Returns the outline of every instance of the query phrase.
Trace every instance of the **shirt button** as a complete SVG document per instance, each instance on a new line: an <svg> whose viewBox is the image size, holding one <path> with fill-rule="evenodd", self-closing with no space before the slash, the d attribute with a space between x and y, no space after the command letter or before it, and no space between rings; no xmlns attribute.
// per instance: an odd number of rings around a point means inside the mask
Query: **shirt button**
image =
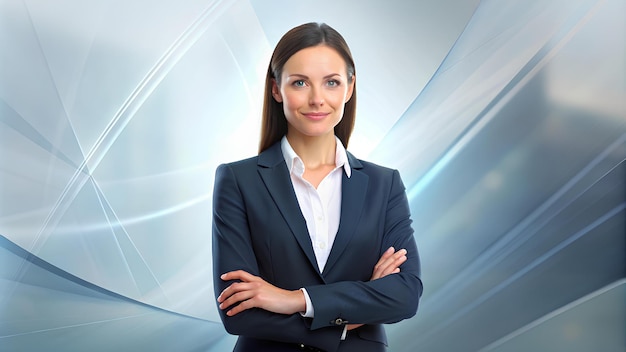
<svg viewBox="0 0 626 352"><path fill-rule="evenodd" d="M322 216L318 216L317 219L317 220L321 222L321 220L322 222L324 218Z"/></svg>
<svg viewBox="0 0 626 352"><path fill-rule="evenodd" d="M319 242L318 245L319 248L323 250L326 248L326 243L324 242Z"/></svg>

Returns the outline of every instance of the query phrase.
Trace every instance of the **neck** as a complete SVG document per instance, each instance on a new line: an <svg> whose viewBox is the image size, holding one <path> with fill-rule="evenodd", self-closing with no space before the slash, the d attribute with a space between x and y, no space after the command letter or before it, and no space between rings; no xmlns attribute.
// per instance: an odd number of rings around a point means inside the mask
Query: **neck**
<svg viewBox="0 0 626 352"><path fill-rule="evenodd" d="M311 137L298 135L298 136L288 133L287 138L291 146L304 163L306 168L316 168L325 165L335 165L336 146L336 142L334 134L329 134L322 136Z"/></svg>

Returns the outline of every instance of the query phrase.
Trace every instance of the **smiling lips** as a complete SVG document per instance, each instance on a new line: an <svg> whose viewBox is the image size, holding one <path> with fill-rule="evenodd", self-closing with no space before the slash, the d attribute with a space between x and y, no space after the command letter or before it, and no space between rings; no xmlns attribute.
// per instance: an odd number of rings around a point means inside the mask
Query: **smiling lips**
<svg viewBox="0 0 626 352"><path fill-rule="evenodd" d="M320 120L328 116L331 113L321 112L310 112L308 113L303 113L303 115L309 119L314 120Z"/></svg>

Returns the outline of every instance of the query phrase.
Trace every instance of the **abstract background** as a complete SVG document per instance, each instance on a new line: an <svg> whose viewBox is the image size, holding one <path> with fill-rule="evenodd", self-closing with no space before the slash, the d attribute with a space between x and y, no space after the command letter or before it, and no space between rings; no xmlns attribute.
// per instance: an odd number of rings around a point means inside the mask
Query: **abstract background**
<svg viewBox="0 0 626 352"><path fill-rule="evenodd" d="M626 2L622 0L390 1L186 0L182 1L114 0L0 0L0 351L228 351L236 341L221 326L213 296L211 260L211 199L214 170L221 163L254 155L257 149L263 80L273 46L288 28L309 21L327 22L347 39L356 61L359 99L356 128L348 149L358 157L399 169L407 189L423 268L424 294L416 317L387 327L391 351L622 351L626 350Z"/></svg>

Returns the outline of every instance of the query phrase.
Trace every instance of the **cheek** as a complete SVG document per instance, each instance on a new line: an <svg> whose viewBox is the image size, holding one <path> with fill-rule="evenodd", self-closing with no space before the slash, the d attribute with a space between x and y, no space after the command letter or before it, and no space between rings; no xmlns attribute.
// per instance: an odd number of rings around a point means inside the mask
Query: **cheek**
<svg viewBox="0 0 626 352"><path fill-rule="evenodd" d="M285 112L299 109L302 106L306 104L306 97L304 97L300 94L286 93L288 94L283 94L283 104Z"/></svg>
<svg viewBox="0 0 626 352"><path fill-rule="evenodd" d="M346 103L345 102L347 96L347 92L344 90L337 90L329 93L325 98L325 99L328 103L333 105L336 108L338 108Z"/></svg>

